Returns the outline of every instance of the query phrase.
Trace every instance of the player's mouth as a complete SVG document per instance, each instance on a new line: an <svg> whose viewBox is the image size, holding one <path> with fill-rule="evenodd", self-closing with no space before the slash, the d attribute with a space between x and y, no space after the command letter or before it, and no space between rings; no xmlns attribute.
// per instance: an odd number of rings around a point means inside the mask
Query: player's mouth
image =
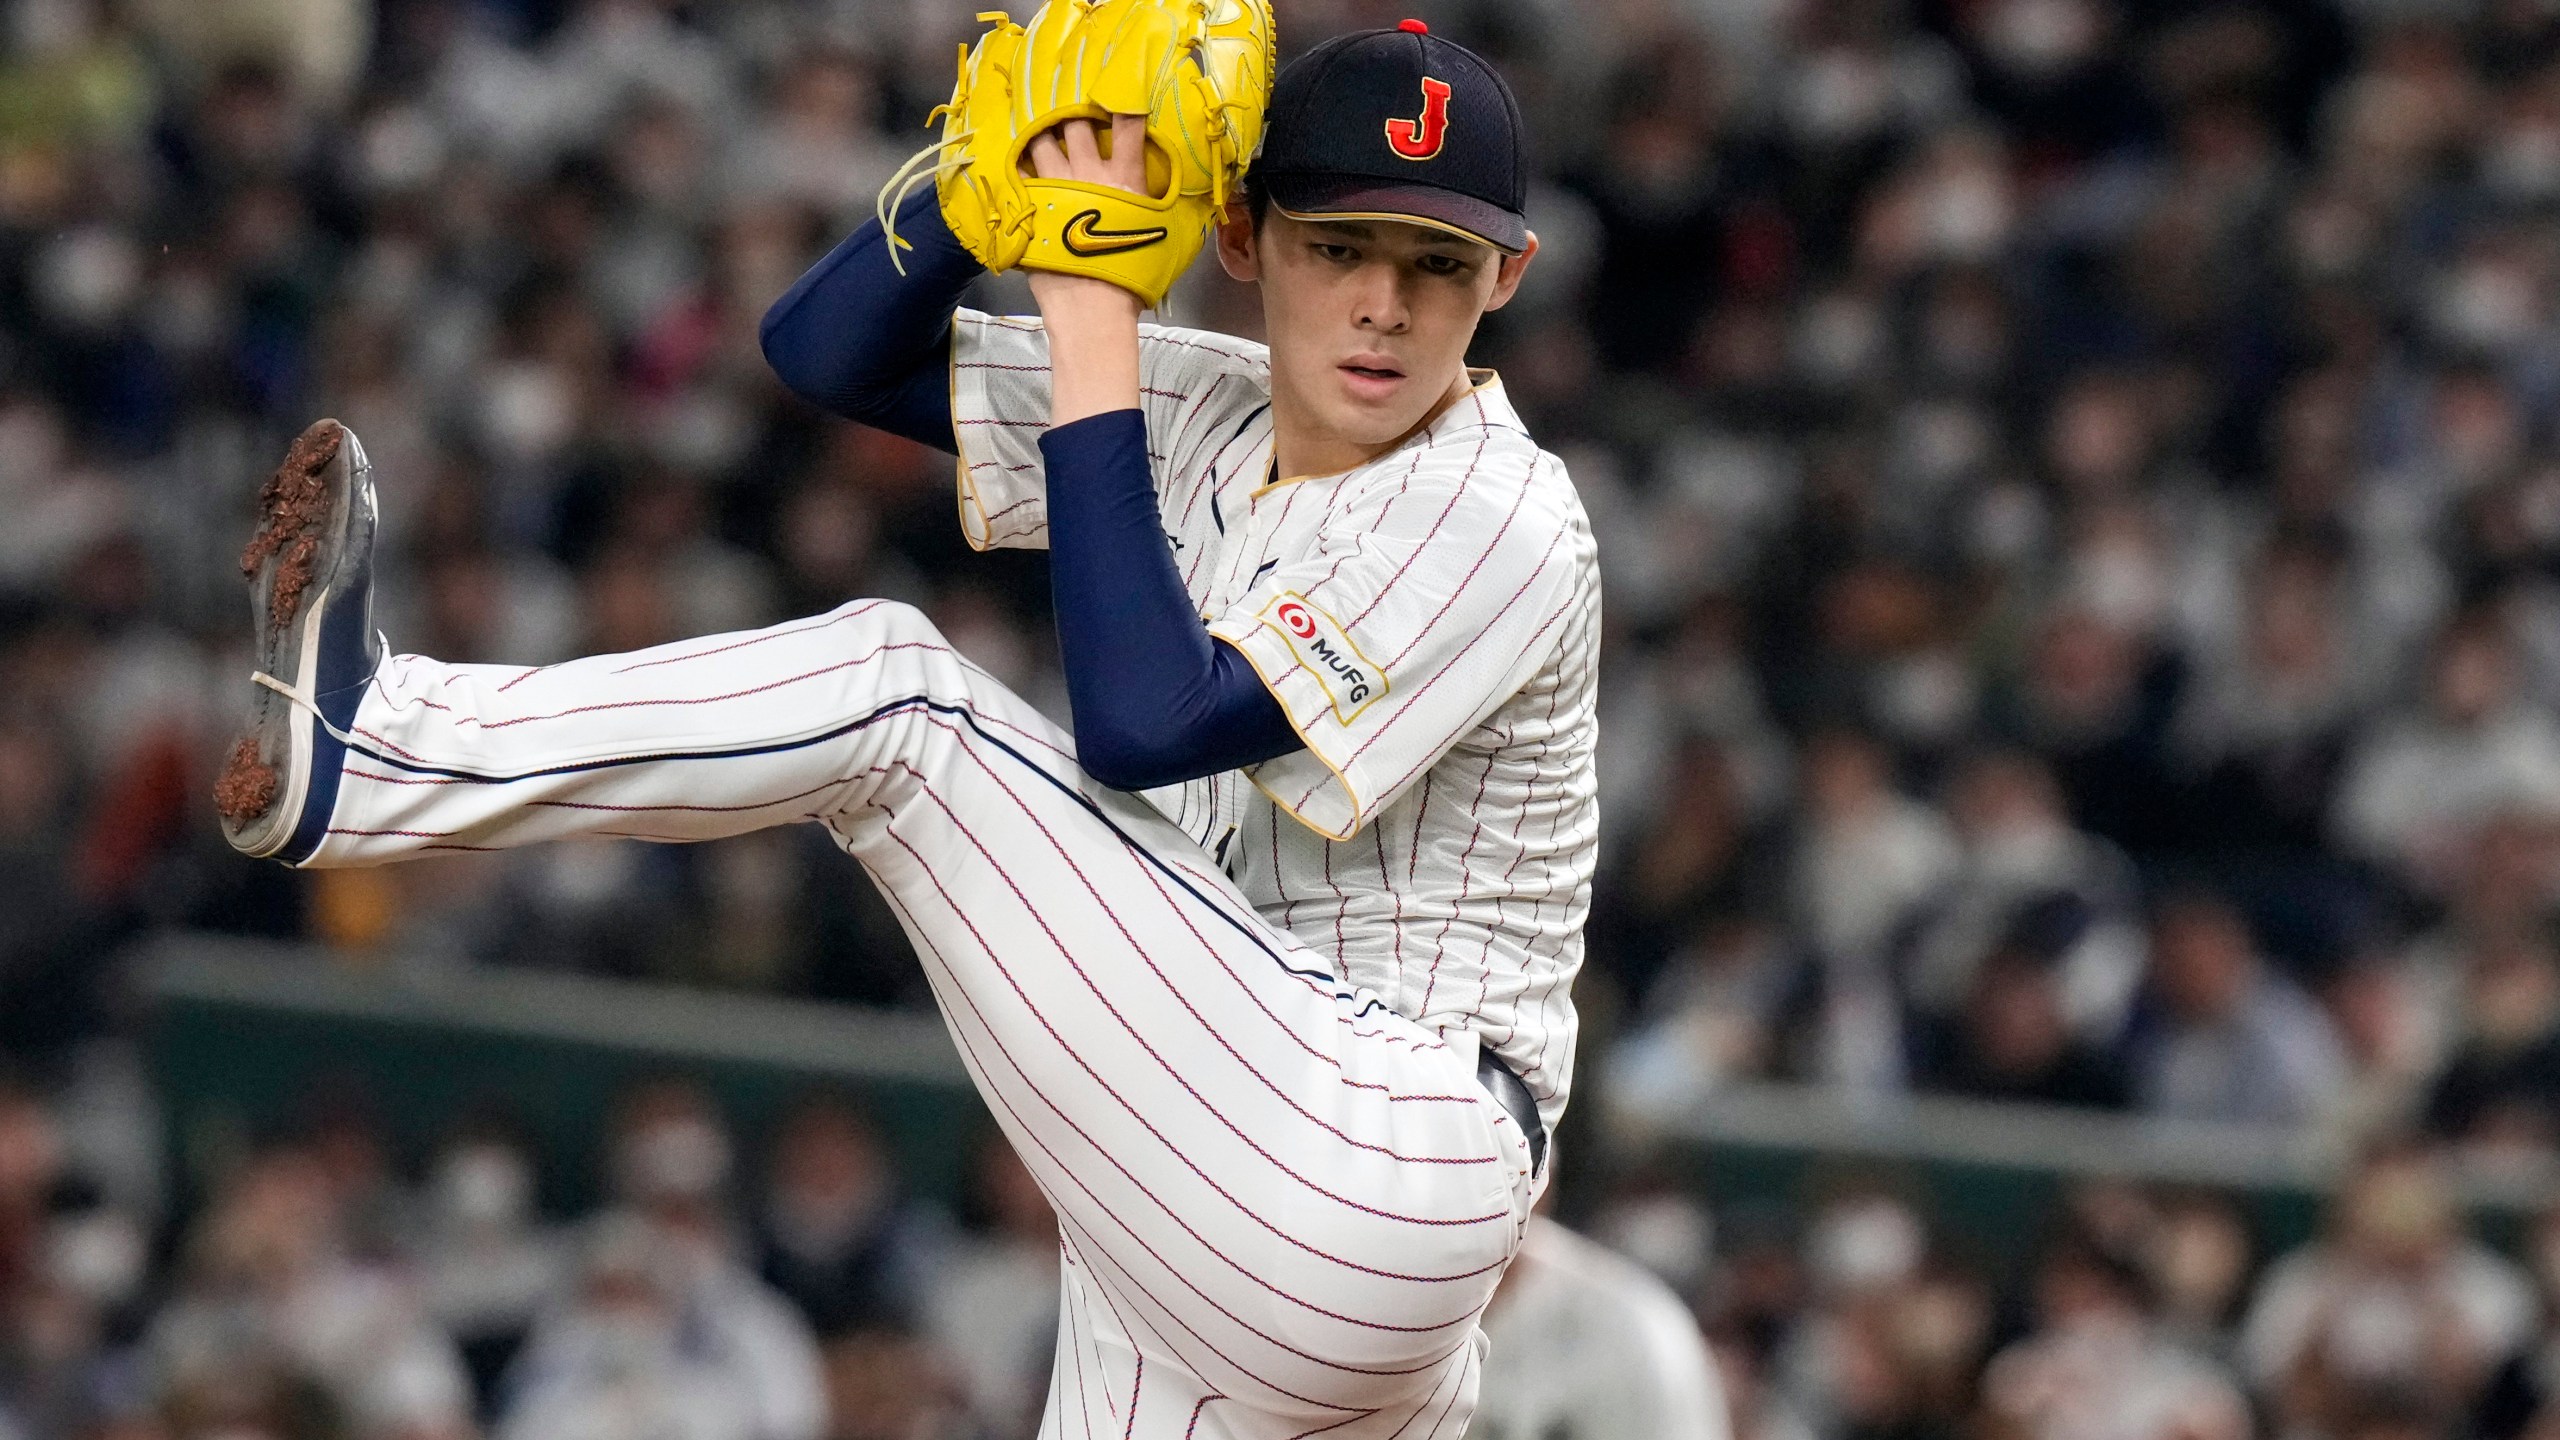
<svg viewBox="0 0 2560 1440"><path fill-rule="evenodd" d="M1392 395L1407 378L1404 369L1390 358L1383 355L1364 353L1349 358L1337 367L1354 398L1366 400L1382 400Z"/></svg>

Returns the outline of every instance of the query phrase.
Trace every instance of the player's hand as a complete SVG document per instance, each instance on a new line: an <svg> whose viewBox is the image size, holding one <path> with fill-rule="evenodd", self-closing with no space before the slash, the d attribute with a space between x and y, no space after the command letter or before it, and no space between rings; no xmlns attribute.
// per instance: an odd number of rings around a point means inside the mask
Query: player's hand
<svg viewBox="0 0 2560 1440"><path fill-rule="evenodd" d="M1138 404L1137 322L1144 305L1136 294L1106 280L1034 269L1027 274L1050 337L1053 375L1052 422L1058 424ZM1038 178L1069 179L1146 194L1146 133L1144 116L1114 115L1108 133L1110 155L1104 156L1104 134L1091 119L1072 119L1035 138L1026 151L1031 171Z"/></svg>
<svg viewBox="0 0 2560 1440"><path fill-rule="evenodd" d="M1119 114L1113 116L1108 134L1110 155L1104 156L1103 133L1088 119L1071 119L1034 138L1027 152L1031 174L1039 178L1066 179L1112 186L1137 194L1147 194L1145 162L1146 116Z"/></svg>

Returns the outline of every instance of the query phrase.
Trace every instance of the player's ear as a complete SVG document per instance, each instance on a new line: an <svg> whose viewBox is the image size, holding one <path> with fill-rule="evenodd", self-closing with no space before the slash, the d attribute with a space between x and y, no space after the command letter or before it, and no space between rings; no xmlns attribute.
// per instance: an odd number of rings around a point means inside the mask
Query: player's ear
<svg viewBox="0 0 2560 1440"><path fill-rule="evenodd" d="M1494 291L1485 308L1488 312L1500 309L1513 298L1530 264L1540 248L1540 242L1534 232L1527 232L1525 246L1519 255L1502 257L1498 266Z"/></svg>
<svg viewBox="0 0 2560 1440"><path fill-rule="evenodd" d="M1260 278L1259 255L1255 222L1246 203L1240 198L1231 203L1220 219L1215 236L1219 262L1227 275L1240 282L1252 283Z"/></svg>

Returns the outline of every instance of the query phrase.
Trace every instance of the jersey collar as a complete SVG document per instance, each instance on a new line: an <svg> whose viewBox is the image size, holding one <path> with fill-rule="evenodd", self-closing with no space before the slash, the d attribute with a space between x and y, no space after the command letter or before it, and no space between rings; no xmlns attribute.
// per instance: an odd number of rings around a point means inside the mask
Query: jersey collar
<svg viewBox="0 0 2560 1440"><path fill-rule="evenodd" d="M1526 434L1527 429L1510 403L1499 373L1489 368L1470 367L1468 374L1473 384L1468 394L1452 405L1416 438L1438 443L1454 435L1479 428L1507 429Z"/></svg>
<svg viewBox="0 0 2560 1440"><path fill-rule="evenodd" d="M1271 478L1252 492L1252 499L1302 481L1336 479L1386 462L1419 446L1443 444L1479 429L1506 429L1526 435L1526 428L1511 405L1498 372L1488 368L1470 367L1471 389L1431 422L1396 447L1346 471Z"/></svg>

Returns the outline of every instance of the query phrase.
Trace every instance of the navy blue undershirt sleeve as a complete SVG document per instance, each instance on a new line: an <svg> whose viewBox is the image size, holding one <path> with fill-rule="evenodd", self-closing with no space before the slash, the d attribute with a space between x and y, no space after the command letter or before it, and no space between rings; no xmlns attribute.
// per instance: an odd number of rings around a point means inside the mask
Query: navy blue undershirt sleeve
<svg viewBox="0 0 2560 1440"><path fill-rule="evenodd" d="M1053 594L1081 764L1097 781L1134 791L1221 773L1297 750L1303 743L1243 655L1211 637L1193 610L1160 529L1142 411L1129 410L1089 418L1044 435ZM877 221L864 223L769 308L759 332L767 361L787 388L823 410L948 452L955 450L948 377L953 312L982 269L950 233L932 193L924 190L898 211L904 274L891 261L888 241Z"/></svg>
<svg viewBox="0 0 2560 1440"><path fill-rule="evenodd" d="M1107 412L1049 430L1040 441L1045 462L1053 602L1081 767L1115 790L1144 790L1256 764L1303 748L1284 711L1240 651L1212 637L1194 611L1161 528L1142 410Z"/></svg>
<svg viewBox="0 0 2560 1440"><path fill-rule="evenodd" d="M947 228L932 188L920 190L897 213L897 234L913 248L902 252L903 275L892 260L888 241L877 221L868 221L826 256L768 309L759 331L768 365L788 388L817 407L944 451L956 452L949 393L952 316L967 288L984 270Z"/></svg>

